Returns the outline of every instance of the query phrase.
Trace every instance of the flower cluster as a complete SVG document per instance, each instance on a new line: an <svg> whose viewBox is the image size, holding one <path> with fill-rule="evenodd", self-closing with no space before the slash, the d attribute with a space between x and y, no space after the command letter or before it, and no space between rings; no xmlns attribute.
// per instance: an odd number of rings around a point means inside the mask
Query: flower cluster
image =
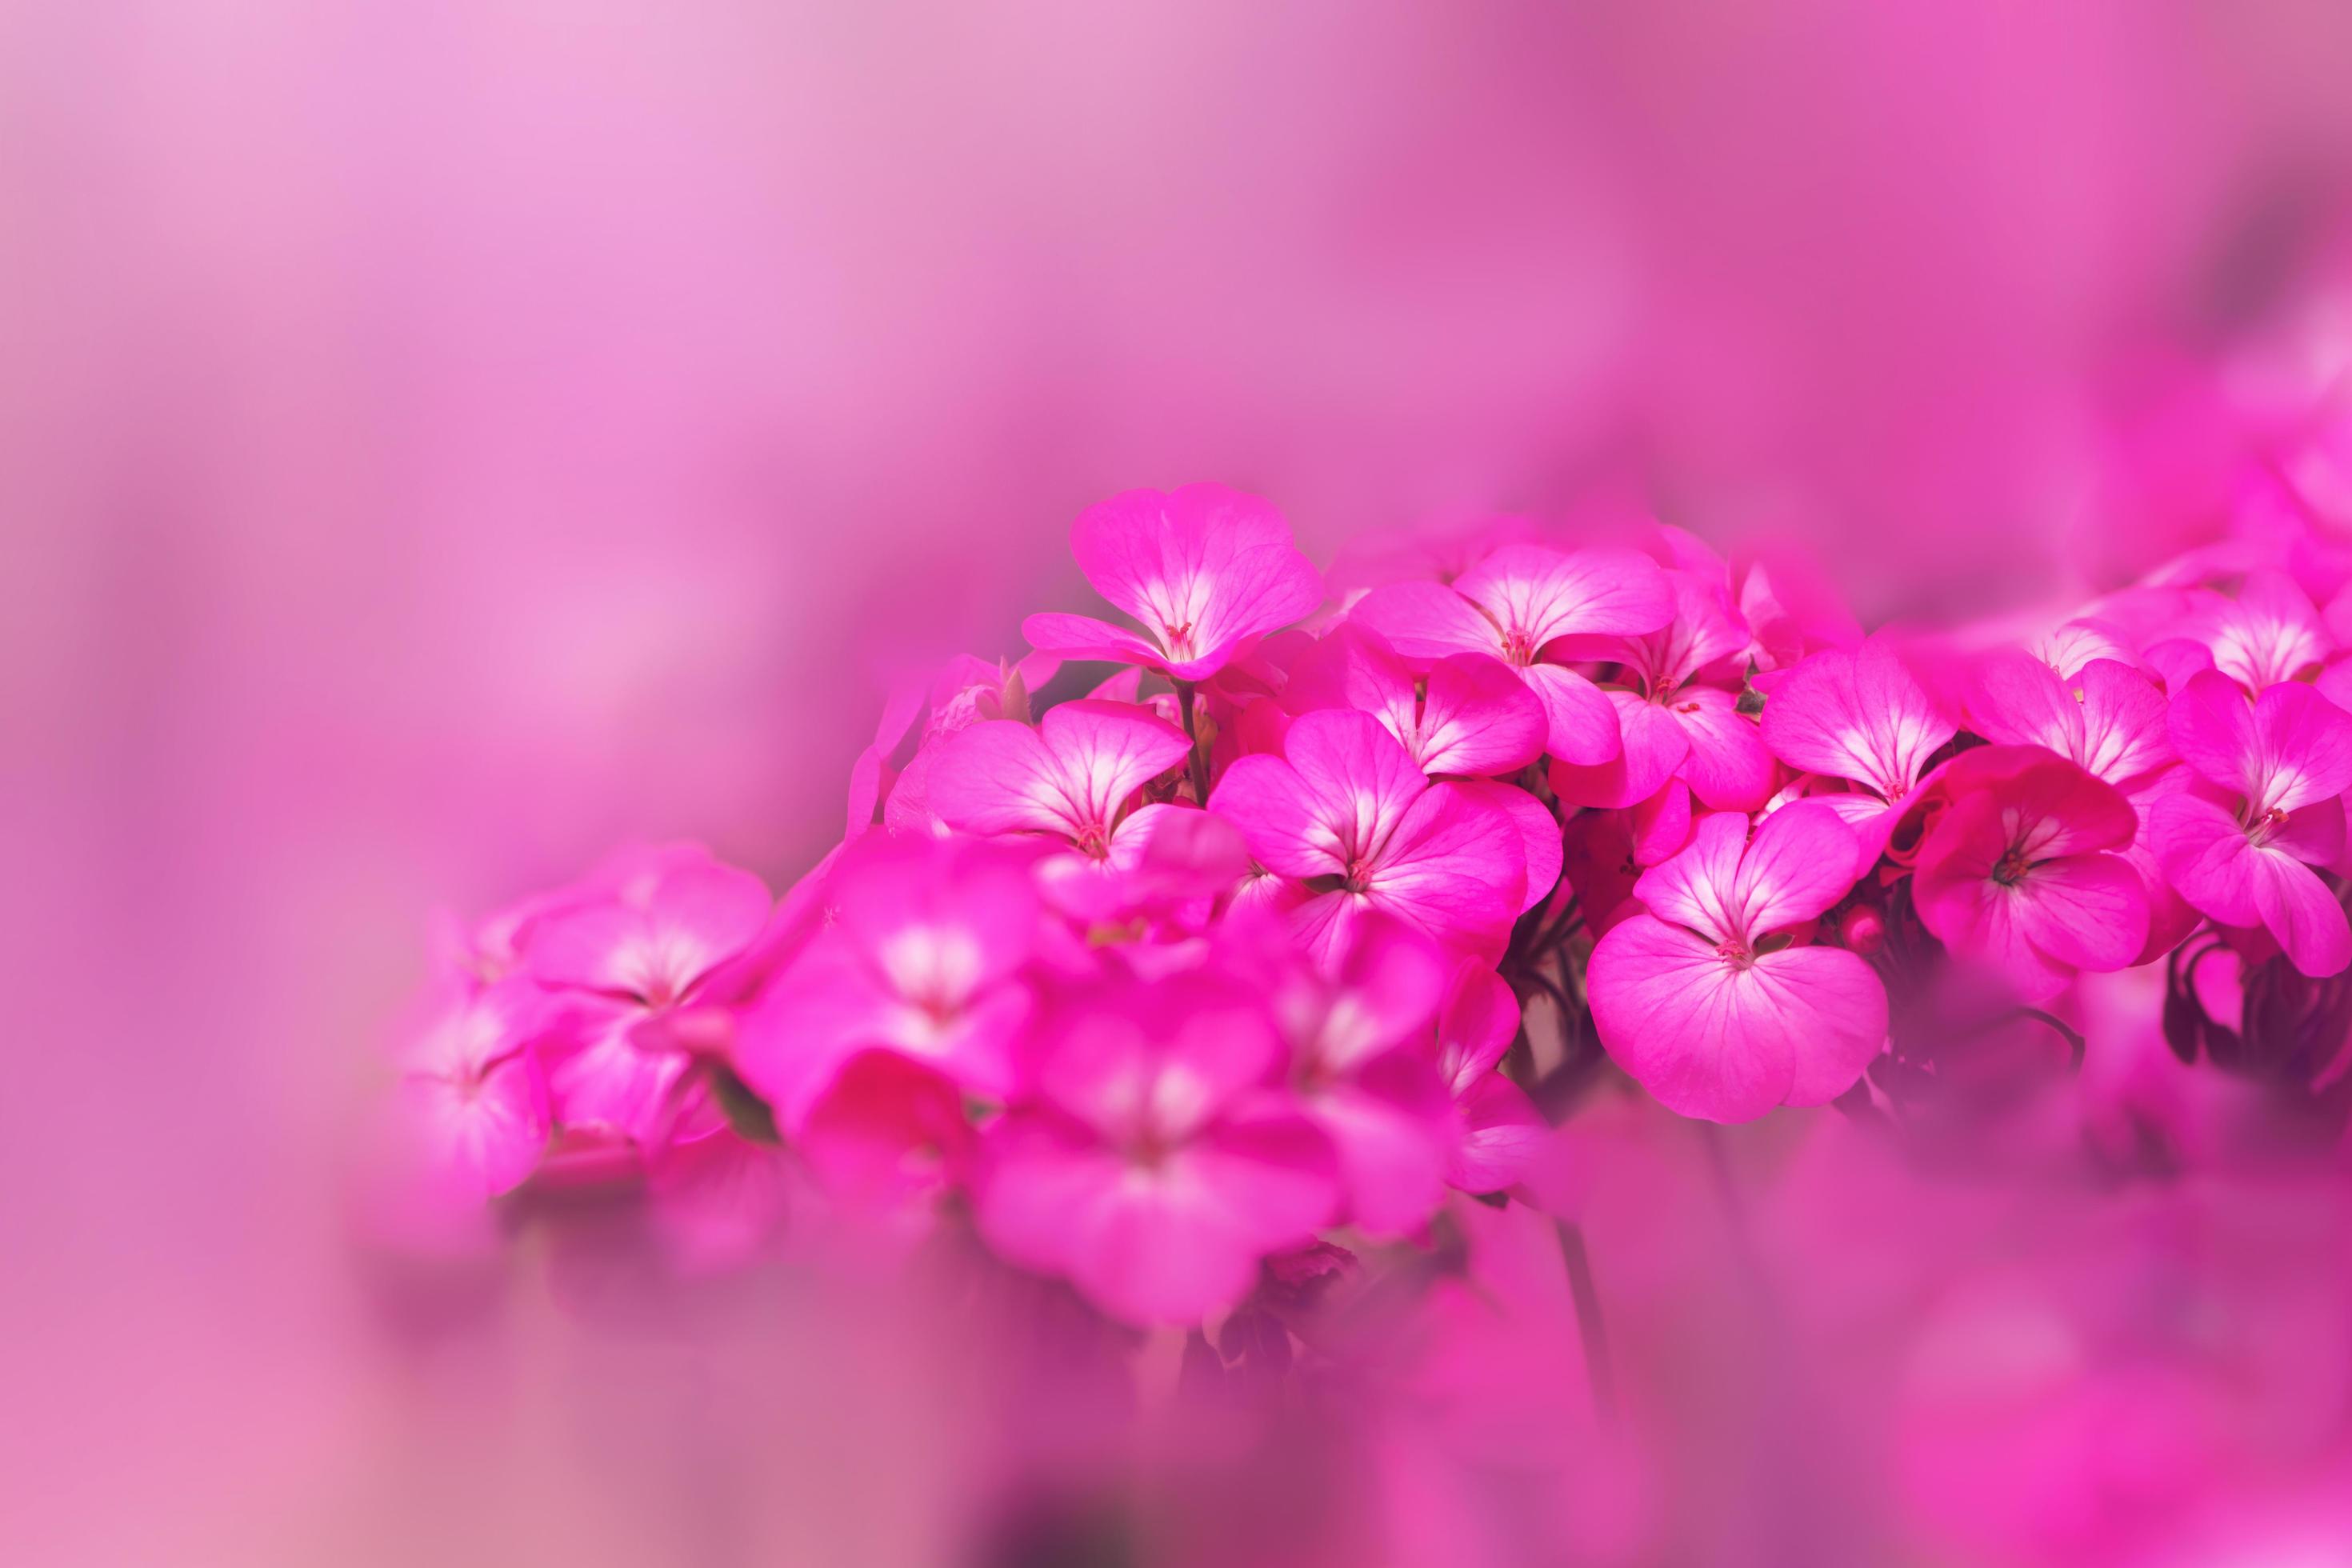
<svg viewBox="0 0 2352 1568"><path fill-rule="evenodd" d="M2352 780L2352 552L2302 538L2192 555L2027 637L1864 635L1806 574L1765 559L1730 560L1661 524L1573 541L1508 524L1426 552L1395 552L1334 596L1265 501L1204 485L1116 496L1077 521L1072 544L1089 583L1133 623L1035 615L1019 663L961 659L894 699L853 774L847 837L783 899L696 847L639 849L452 939L437 1003L404 1059L406 1122L444 1185L480 1198L578 1170L637 1172L690 1258L720 1260L762 1245L797 1190L894 1232L963 1216L1002 1260L1070 1283L1100 1311L1137 1324L1195 1324L1242 1306L1278 1260L1343 1233L1369 1242L1423 1237L1448 1191L1544 1200L1554 1126L1607 1060L1680 1115L1725 1122L1828 1103L1893 1127L1937 1122L1980 1069L1980 1041L2022 1026L2064 1051L2079 975L2166 964L2164 1032L2178 1052L2317 1083L2343 1065L2345 793ZM2200 960L2226 949L2241 978L2237 1016L2193 982Z"/></svg>

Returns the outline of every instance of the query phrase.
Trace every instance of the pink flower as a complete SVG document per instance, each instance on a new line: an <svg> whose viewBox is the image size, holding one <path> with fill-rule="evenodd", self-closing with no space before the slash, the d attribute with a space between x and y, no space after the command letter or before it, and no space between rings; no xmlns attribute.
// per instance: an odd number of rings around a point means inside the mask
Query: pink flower
<svg viewBox="0 0 2352 1568"><path fill-rule="evenodd" d="M1350 610L1350 620L1381 633L1399 654L1420 665L1469 651L1497 658L1513 668L1545 704L1549 754L1580 765L1599 765L1618 755L1621 745L1617 717L1609 700L1587 678L1551 659L1559 639L1589 636L1633 637L1657 631L1674 618L1674 595L1666 576L1650 558L1624 549L1593 547L1566 553L1530 543L1502 546L1449 585L1427 581L1399 582L1374 588Z"/></svg>
<svg viewBox="0 0 2352 1568"><path fill-rule="evenodd" d="M1139 860L1157 816L1183 808L1167 804L1140 804L1137 797L1144 784L1184 763L1190 747L1184 732L1140 706L1090 699L1063 703L1048 710L1036 729L1008 721L980 721L950 740L930 769L929 797L933 810L953 829L982 835L1031 834L1067 846L1041 864L1040 874L1062 902L1086 908L1100 902L1103 890L1091 882L1097 873L1130 868Z"/></svg>
<svg viewBox="0 0 2352 1568"><path fill-rule="evenodd" d="M1366 911L1385 911L1461 950L1498 957L1525 894L1526 867L1521 828L1512 815L1459 784L1431 784L1398 741L1369 714L1324 710L1301 716L1289 729L1283 756L1246 755L1232 764L1212 795L1211 809L1239 825L1256 860L1273 872L1305 882L1309 895L1293 916L1311 950L1326 956L1339 950L1354 921Z"/></svg>
<svg viewBox="0 0 2352 1568"><path fill-rule="evenodd" d="M1994 746L1964 752L1942 776L1952 800L1921 842L1916 863L1913 897L1923 924L1957 953L1990 960L2027 1001L2042 1001L2062 991L2078 970L2111 971L2137 963L2148 930L2148 900L2140 876L2116 851L2129 847L2139 819L2124 795L2072 762L2039 746Z"/></svg>
<svg viewBox="0 0 2352 1568"><path fill-rule="evenodd" d="M2177 793L2156 804L2150 830L2158 857L2172 884L2190 904L2226 926L2267 928L2297 969L2313 977L2335 974L2352 963L2352 933L2337 898L2309 866L2332 860L2345 842L2341 794L2352 782L2352 718L2308 687L2291 682L2269 686L2252 703L2222 672L2206 671L2194 675L2171 700L2168 725L2174 748L2202 782L2200 788Z"/></svg>
<svg viewBox="0 0 2352 1568"><path fill-rule="evenodd" d="M2165 696L2146 675L2099 650L2110 645L2094 630L2098 623L2077 621L2045 639L2043 658L2015 651L1992 654L1979 664L1968 704L1972 729L1998 743L2045 746L2122 792L2139 817L2139 828L2124 856L2140 874L2148 897L2149 932L2139 959L2148 960L2176 946L2199 918L2171 888L2157 861L2147 824L2155 804L2186 780L2169 742Z"/></svg>
<svg viewBox="0 0 2352 1568"><path fill-rule="evenodd" d="M1855 827L1867 858L1874 860L1894 824L1896 812L1918 784L1931 757L1953 738L1957 728L1908 668L1890 640L1879 634L1853 649L1833 648L1812 655L1796 667L1772 692L1762 716L1762 735L1770 751L1791 768L1853 784L1853 794L1813 795Z"/></svg>
<svg viewBox="0 0 2352 1568"><path fill-rule="evenodd" d="M1790 944L1790 933L1833 906L1852 884L1863 855L1852 830L1823 805L1799 802L1771 814L1748 842L1744 816L1718 813L1701 821L1688 849L1643 876L1634 891L1649 911L1622 921L1602 938L1591 959L1587 988L1600 1037L1613 1059L1662 1102L1680 1114L1721 1121L1749 1121L1781 1104L1822 1104L1850 1088L1886 1037L1887 1000L1879 979L1861 958L1839 949Z"/></svg>
<svg viewBox="0 0 2352 1568"><path fill-rule="evenodd" d="M2251 694L2298 677L2323 662L2336 644L2324 620L2303 588L2284 572L2266 569L2249 572L2235 599L2201 588L2191 593L2189 616L2181 636L2149 647L2148 658L2176 689L2200 668L2217 669Z"/></svg>
<svg viewBox="0 0 2352 1568"><path fill-rule="evenodd" d="M405 1131L431 1179L454 1196L478 1199L508 1192L530 1175L548 1145L551 1119L544 1073L532 1049L548 1011L544 996L527 980L516 977L481 988L450 987L401 1053L400 1111Z"/></svg>
<svg viewBox="0 0 2352 1568"><path fill-rule="evenodd" d="M1024 622L1024 634L1036 648L1068 658L1110 659L1154 668L1179 681L1196 681L1214 674L1255 638L1307 616L1322 602L1321 577L1296 547L1288 525L1269 502L1218 486L1198 483L1171 492L1139 489L1122 493L1086 511L1072 528L1072 545L1082 573L1102 596L1145 626L1145 636L1092 617L1061 614L1033 615Z"/></svg>
<svg viewBox="0 0 2352 1568"><path fill-rule="evenodd" d="M1550 1130L1522 1088L1496 1070L1521 1025L1521 1006L1511 988L1492 968L1467 959L1457 967L1439 1015L1439 1070L1454 1100L1458 1138L1448 1162L1447 1181L1455 1187L1476 1194L1502 1191L1517 1184L1536 1163Z"/></svg>
<svg viewBox="0 0 2352 1568"><path fill-rule="evenodd" d="M654 1047L659 1030L637 1031L701 1003L705 990L752 948L767 926L774 902L757 876L720 864L697 846L638 851L601 879L602 892L534 922L526 938L527 970L539 983L574 1004L573 1045L549 1070L556 1116L564 1125L608 1128L647 1144L660 1140L679 1109L673 1098L691 1059L679 1050Z"/></svg>
<svg viewBox="0 0 2352 1568"><path fill-rule="evenodd" d="M1376 630L1352 624L1335 627L1297 660L1281 694L1281 705L1293 715L1330 709L1351 709L1372 714L1406 750L1420 768L1430 775L1498 776L1515 772L1542 757L1549 731L1546 710L1527 686L1502 661L1483 653L1454 654L1435 660L1421 678Z"/></svg>
<svg viewBox="0 0 2352 1568"><path fill-rule="evenodd" d="M965 655L950 658L927 684L905 681L892 690L873 742L853 763L847 813L847 836L855 838L878 820L893 833L948 831L928 806L928 769L944 741L978 721L1003 719L1024 723L1030 721L1032 695L1052 679L1061 661L1051 656L1033 653L1016 664L991 663Z"/></svg>
<svg viewBox="0 0 2352 1568"><path fill-rule="evenodd" d="M1755 722L1737 710L1741 673L1733 663L1749 647L1749 630L1721 588L1690 572L1668 572L1675 596L1675 617L1664 626L1642 637L1613 639L1588 650L1618 665L1621 677L1602 690L1615 709L1623 744L1621 755L1593 767L1557 762L1550 771L1551 784L1562 800L1585 806L1628 807L1653 797L1673 777L1684 778L1702 803L1716 810L1759 810L1772 793L1774 763Z"/></svg>
<svg viewBox="0 0 2352 1568"><path fill-rule="evenodd" d="M1330 1143L1288 1096L1267 1087L1282 1063L1283 1045L1263 1004L1240 988L1196 973L1155 983L1121 982L1070 996L1040 1037L1036 1097L986 1129L974 1177L974 1212L982 1235L999 1254L1022 1266L1066 1279L1103 1310L1137 1323L1192 1323L1236 1305L1253 1286L1261 1258L1307 1241L1335 1213L1342 1190Z"/></svg>
<svg viewBox="0 0 2352 1568"><path fill-rule="evenodd" d="M1432 1028L1452 964L1429 937L1397 921L1375 915L1358 921L1327 977L1304 965L1293 965L1275 987L1275 1013L1292 1050L1292 1076L1301 1107L1333 1142L1347 1193L1344 1218L1375 1236L1399 1236L1423 1223L1443 1196L1448 1149L1455 1142L1449 1098L1436 1070Z"/></svg>
<svg viewBox="0 0 2352 1568"><path fill-rule="evenodd" d="M929 1065L968 1091L1001 1100L1011 1085L1013 1042L1031 1013L1031 992L1020 974L1034 946L1041 909L1025 856L992 842L873 836L848 847L837 864L830 891L834 919L769 985L739 1022L732 1059L743 1079L765 1099L788 1133L797 1131L815 1101L856 1052L877 1047Z"/></svg>

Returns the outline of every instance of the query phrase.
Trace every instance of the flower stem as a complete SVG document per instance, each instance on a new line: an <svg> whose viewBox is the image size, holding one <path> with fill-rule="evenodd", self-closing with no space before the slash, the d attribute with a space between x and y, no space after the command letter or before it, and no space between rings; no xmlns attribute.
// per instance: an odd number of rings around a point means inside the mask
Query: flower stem
<svg viewBox="0 0 2352 1568"><path fill-rule="evenodd" d="M1555 1225L1566 1265L1595 1406L1604 1425L1614 1425L1618 1415L1618 1405L1606 1327L1584 1235L1578 1224L1560 1220Z"/></svg>
<svg viewBox="0 0 2352 1568"><path fill-rule="evenodd" d="M1188 753L1188 766L1196 803L1205 808L1209 795L1206 759L1198 733L1195 719L1195 684L1190 681L1177 680L1172 682L1178 698L1183 729L1191 743Z"/></svg>

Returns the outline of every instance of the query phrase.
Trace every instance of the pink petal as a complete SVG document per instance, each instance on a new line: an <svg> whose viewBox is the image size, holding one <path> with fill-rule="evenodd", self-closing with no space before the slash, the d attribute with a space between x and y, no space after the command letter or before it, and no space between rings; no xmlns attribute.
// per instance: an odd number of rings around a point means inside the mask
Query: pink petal
<svg viewBox="0 0 2352 1568"><path fill-rule="evenodd" d="M1525 888L1520 897L1521 914L1547 899L1558 885L1563 863L1562 826L1550 809L1523 788L1496 780L1473 779L1457 782L1454 787L1507 814L1519 830L1525 870Z"/></svg>
<svg viewBox="0 0 2352 1568"><path fill-rule="evenodd" d="M2252 792L2266 808L2292 812L2322 799L2341 795L2352 784L2352 716L2306 685L2284 682L2263 689L2254 703L2252 720L2259 752L2259 788Z"/></svg>
<svg viewBox="0 0 2352 1568"><path fill-rule="evenodd" d="M1329 842L1342 858L1360 858L1372 852L1429 787L1426 778L1402 744L1368 713L1324 710L1298 717L1285 738L1285 758L1309 794Z"/></svg>
<svg viewBox="0 0 2352 1568"><path fill-rule="evenodd" d="M1532 650L1560 637L1592 634L1634 636L1660 630L1675 616L1672 584L1654 561L1635 552L1613 547L1592 547L1565 552L1533 544L1507 544L1496 550L1454 583L1455 591L1482 606L1507 630L1523 631Z"/></svg>
<svg viewBox="0 0 2352 1568"><path fill-rule="evenodd" d="M1247 755L1230 764L1212 793L1208 809L1234 823L1242 832L1256 862L1285 877L1302 879L1344 874L1347 868L1337 838L1324 824L1324 804L1285 759L1264 755Z"/></svg>
<svg viewBox="0 0 2352 1568"><path fill-rule="evenodd" d="M1150 490L1127 491L1090 509L1073 524L1072 546L1082 572L1103 596L1143 624L1153 634L1164 657L1189 679L1206 677L1236 644L1303 617L1322 602L1321 580L1312 564L1295 549L1289 527L1269 502L1218 486L1192 485L1166 493Z"/></svg>
<svg viewBox="0 0 2352 1568"><path fill-rule="evenodd" d="M1322 710L1354 710L1372 714L1411 750L1420 728L1414 671L1375 629L1349 622L1331 629L1296 660L1281 690L1281 706L1294 715ZM1495 661L1514 687L1519 683Z"/></svg>
<svg viewBox="0 0 2352 1568"><path fill-rule="evenodd" d="M1474 1080L1461 1094L1457 1103L1463 1132L1448 1163L1447 1181L1457 1189L1476 1194L1505 1190L1525 1178L1549 1143L1552 1131L1522 1089L1499 1074L1489 1072Z"/></svg>
<svg viewBox="0 0 2352 1568"><path fill-rule="evenodd" d="M1364 894L1375 907L1405 920L1459 950L1499 957L1521 903L1527 873L1520 826L1512 815L1484 801L1464 784L1444 784L1430 787L1400 822L1364 879Z"/></svg>
<svg viewBox="0 0 2352 1568"><path fill-rule="evenodd" d="M1419 721L1418 761L1429 773L1495 776L1511 773L1540 759L1549 741L1551 717L1543 703L1507 664L1483 654L1457 654L1432 665Z"/></svg>
<svg viewBox="0 0 2352 1568"><path fill-rule="evenodd" d="M2021 649L2004 648L1987 655L1975 669L1966 705L1974 729L1996 743L2038 745L2081 762L2084 752L2084 707L2069 691L2050 665ZM2163 699L2150 689L2160 708Z"/></svg>
<svg viewBox="0 0 2352 1568"><path fill-rule="evenodd" d="M929 769L928 805L950 826L970 832L991 835L1029 831L1075 837L1081 827L1063 790L1061 767L1036 730L1012 720L977 722L940 747Z"/></svg>
<svg viewBox="0 0 2352 1568"><path fill-rule="evenodd" d="M713 1269L735 1267L755 1255L778 1233L789 1205L790 1161L782 1149L752 1142L724 1129L698 1138L671 1142L654 1152L646 1163L647 1190L653 1215L663 1244L673 1258L690 1269Z"/></svg>
<svg viewBox="0 0 2352 1568"><path fill-rule="evenodd" d="M1504 651L1499 631L1477 608L1452 587L1430 581L1404 581L1373 588L1349 611L1349 621L1377 632L1402 656L1417 663L1431 663L1456 653L1474 652L1494 657Z"/></svg>
<svg viewBox="0 0 2352 1568"><path fill-rule="evenodd" d="M1122 703L1083 700L1063 703L1047 711L1039 724L1039 734L1059 764L1065 791L1073 812L1080 821L1109 825L1129 795L1155 777L1184 763L1191 746L1182 731L1143 708Z"/></svg>
<svg viewBox="0 0 2352 1568"><path fill-rule="evenodd" d="M515 1056L474 1080L417 1076L402 1080L398 1102L436 1179L469 1197L496 1196L519 1185L535 1169L546 1147L551 1128L548 1091L537 1063L527 1056Z"/></svg>
<svg viewBox="0 0 2352 1568"><path fill-rule="evenodd" d="M1617 756L1593 767L1558 763L1549 773L1553 788L1563 803L1604 808L1627 808L1654 795L1684 762L1690 749L1690 738L1683 726L1664 709L1630 691L1612 688L1602 693L1613 707L1622 744Z"/></svg>
<svg viewBox="0 0 2352 1568"><path fill-rule="evenodd" d="M2014 916L2021 931L2040 951L2074 968L2101 971L2121 969L2136 963L2146 940L2149 920L2147 896L2137 873L2118 856L2101 853L2069 857L2035 865L2018 885Z"/></svg>
<svg viewBox="0 0 2352 1568"><path fill-rule="evenodd" d="M1166 658L1157 645L1133 631L1094 617L1060 613L1029 615L1023 622L1023 637L1034 647L1062 659L1110 661L1160 668Z"/></svg>
<svg viewBox="0 0 2352 1568"><path fill-rule="evenodd" d="M1425 1222L1443 1196L1448 1152L1454 1140L1450 1104L1429 1065L1399 1050L1373 1066L1360 1081L1338 1085L1309 1098L1307 1111L1334 1146L1346 1194L1345 1215L1349 1222L1377 1237L1399 1237Z"/></svg>
<svg viewBox="0 0 2352 1568"><path fill-rule="evenodd" d="M2352 928L2336 897L2317 875L2301 863L2273 849L2252 851L2254 902L2263 921L2297 971L2315 978L2337 974L2352 964Z"/></svg>
<svg viewBox="0 0 2352 1568"><path fill-rule="evenodd" d="M1520 675L1546 710L1548 731L1546 752L1564 763L1588 767L1604 763L1620 754L1622 743L1618 710L1607 694L1584 677L1561 666L1539 663L1524 667Z"/></svg>
<svg viewBox="0 0 2352 1568"><path fill-rule="evenodd" d="M1887 1040L1888 1003L1883 983L1866 962L1844 950L1809 945L1766 955L1758 965L1799 997L1825 1026L1809 1034L1800 1031L1793 1081L1784 1103L1796 1107L1825 1105L1853 1088Z"/></svg>
<svg viewBox="0 0 2352 1568"><path fill-rule="evenodd" d="M647 1144L657 1142L677 1110L671 1093L689 1064L686 1055L642 1051L630 1042L628 1027L640 1014L633 1009L614 1014L579 1049L549 1068L548 1084L555 1116L567 1129L583 1127L610 1130Z"/></svg>
<svg viewBox="0 0 2352 1568"><path fill-rule="evenodd" d="M2117 785L2171 763L2167 700L2152 682L2128 665L2107 658L2096 658L2084 665L2075 679L2081 690L2084 742L2080 751L2064 753L2103 780Z"/></svg>
<svg viewBox="0 0 2352 1568"><path fill-rule="evenodd" d="M1598 1031L1612 1059L1669 1109L1684 1115L1725 1121L1750 1121L1783 1102L1794 1085L1797 1043L1785 1013L1805 1020L1801 1001L1761 982L1757 968L1738 972L1716 952L1714 943L1651 916L1638 916L1617 924L1597 946L1589 965L1588 991Z"/></svg>
<svg viewBox="0 0 2352 1568"><path fill-rule="evenodd" d="M2261 923L2261 911L2255 901L2255 852L2242 826L2228 811L2200 795L2185 791L2168 795L2155 803L2148 818L2149 839L2167 879L2189 904L2227 926L2252 926Z"/></svg>
<svg viewBox="0 0 2352 1568"><path fill-rule="evenodd" d="M1873 637L1855 650L1832 649L1815 654L1798 666L1767 701L1761 732L1772 752L1793 768L1860 783L1890 802L1900 799L1918 778L1931 755L1950 740L1956 731L1885 637Z"/></svg>
<svg viewBox="0 0 2352 1568"><path fill-rule="evenodd" d="M1738 900L1740 861L1747 842L1748 822L1739 813L1713 814L1700 820L1688 846L1675 856L1646 871L1634 885L1633 895L1658 918L1704 935L1712 943L1746 934L1744 912Z"/></svg>
<svg viewBox="0 0 2352 1568"><path fill-rule="evenodd" d="M1734 694L1713 688L1687 688L1676 694L1663 708L1688 737L1688 754L1681 766L1693 792L1712 810L1748 812L1759 811L1773 794L1775 763L1756 722L1738 713Z"/></svg>
<svg viewBox="0 0 2352 1568"><path fill-rule="evenodd" d="M1465 960L1455 974L1439 1016L1440 1065L1450 1091L1458 1097L1497 1065L1507 1050L1521 1022L1521 1006L1511 988L1494 969L1474 960Z"/></svg>
<svg viewBox="0 0 2352 1568"><path fill-rule="evenodd" d="M1861 847L1852 829L1835 813L1817 804L1800 801L1767 816L1740 858L1730 900L1748 935L1759 936L1822 914L1850 890L1862 868Z"/></svg>
<svg viewBox="0 0 2352 1568"><path fill-rule="evenodd" d="M2168 709L2168 736L2178 755L2201 776L2239 795L2254 795L2261 785L2252 705L2234 682L2216 670L2198 672L2175 690Z"/></svg>

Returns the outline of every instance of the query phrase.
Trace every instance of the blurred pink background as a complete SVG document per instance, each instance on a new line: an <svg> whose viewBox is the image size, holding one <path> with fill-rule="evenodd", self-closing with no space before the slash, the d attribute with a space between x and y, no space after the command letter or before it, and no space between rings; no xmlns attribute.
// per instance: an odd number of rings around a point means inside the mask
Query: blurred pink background
<svg viewBox="0 0 2352 1568"><path fill-rule="evenodd" d="M0 696L5 743L10 1086L1 1103L0 1557L11 1562L399 1560L411 1550L629 1552L631 1510L673 1494L575 1433L646 1412L569 1405L578 1345L425 1369L384 1352L346 1233L348 1149L436 904L473 910L574 871L621 837L697 836L782 884L837 837L845 769L908 652L1007 650L1023 609L1082 605L1064 532L1082 505L1121 488L1214 479L1274 497L1319 559L1355 532L1476 508L1563 512L1597 494L1640 497L1719 542L1769 528L1820 546L1866 618L1997 610L2075 583L2069 530L2095 498L2102 433L2162 396L2169 375L2290 302L2352 215L2352 11L2317 0L1554 5L1148 5L14 4L0 5ZM443 1426L436 1391L484 1376L520 1391L497 1421Z"/></svg>

